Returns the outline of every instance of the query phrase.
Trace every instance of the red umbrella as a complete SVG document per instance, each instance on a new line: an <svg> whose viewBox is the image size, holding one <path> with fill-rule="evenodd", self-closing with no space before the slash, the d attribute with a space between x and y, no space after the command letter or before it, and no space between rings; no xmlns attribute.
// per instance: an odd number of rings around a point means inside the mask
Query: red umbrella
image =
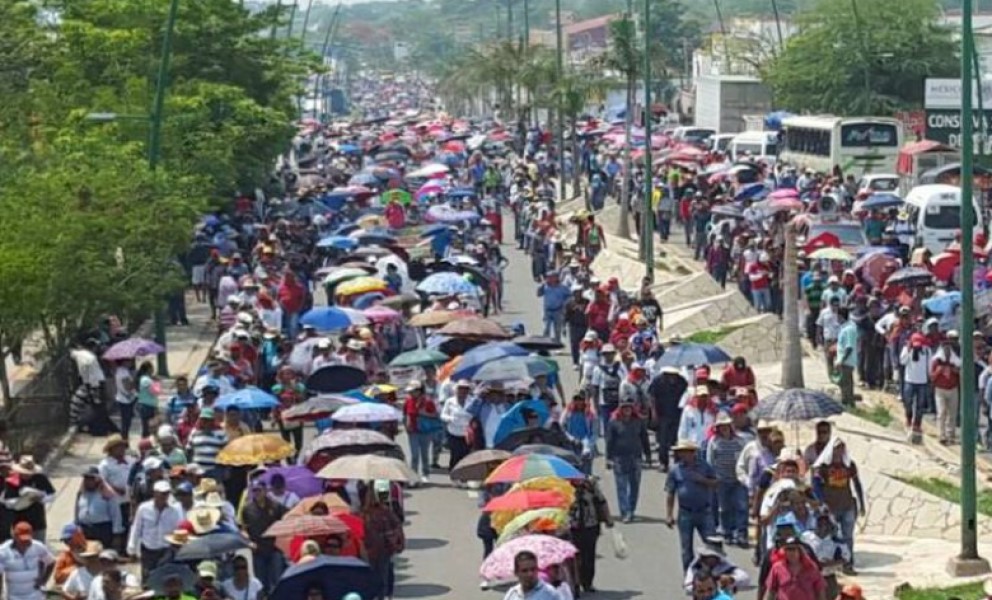
<svg viewBox="0 0 992 600"><path fill-rule="evenodd" d="M960 263L960 254L956 252L945 252L936 256L932 261L931 271L936 279L943 281L949 281L953 275L955 270Z"/></svg>
<svg viewBox="0 0 992 600"><path fill-rule="evenodd" d="M859 269L863 279L872 285L877 287L883 285L888 277L899 268L899 262L894 258L884 253L878 253L864 259L864 263Z"/></svg>
<svg viewBox="0 0 992 600"><path fill-rule="evenodd" d="M568 500L555 491L521 489L492 499L483 507L482 511L489 512L508 510L521 511L540 508L565 508Z"/></svg>
<svg viewBox="0 0 992 600"><path fill-rule="evenodd" d="M841 248L841 243L837 235L827 231L826 231L808 240L802 249L809 255L817 250L824 248Z"/></svg>
<svg viewBox="0 0 992 600"><path fill-rule="evenodd" d="M442 150L453 153L459 153L465 151L465 145L461 142L456 140L452 140L447 142L442 145Z"/></svg>
<svg viewBox="0 0 992 600"><path fill-rule="evenodd" d="M333 535L347 532L351 529L336 515L327 515L323 516L313 515L304 515L285 518L275 523L266 530L264 537L291 537L299 535L306 536Z"/></svg>

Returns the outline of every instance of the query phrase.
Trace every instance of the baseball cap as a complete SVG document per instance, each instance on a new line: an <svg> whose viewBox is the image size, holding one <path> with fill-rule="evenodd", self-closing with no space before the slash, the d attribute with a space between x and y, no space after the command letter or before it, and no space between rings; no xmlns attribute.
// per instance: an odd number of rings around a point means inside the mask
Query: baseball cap
<svg viewBox="0 0 992 600"><path fill-rule="evenodd" d="M161 480L154 483L153 488L153 492L158 493L164 493L168 494L172 492L171 485L167 482L169 481Z"/></svg>
<svg viewBox="0 0 992 600"><path fill-rule="evenodd" d="M142 467L145 471L149 471L158 469L162 468L163 464L162 459L154 456L151 456L144 459L142 463Z"/></svg>
<svg viewBox="0 0 992 600"><path fill-rule="evenodd" d="M65 541L69 540L74 537L79 528L75 523L69 523L64 525L61 531L60 538L61 541Z"/></svg>
<svg viewBox="0 0 992 600"><path fill-rule="evenodd" d="M217 580L219 568L216 562L212 561L203 561L198 566L197 571L200 577L209 577Z"/></svg>

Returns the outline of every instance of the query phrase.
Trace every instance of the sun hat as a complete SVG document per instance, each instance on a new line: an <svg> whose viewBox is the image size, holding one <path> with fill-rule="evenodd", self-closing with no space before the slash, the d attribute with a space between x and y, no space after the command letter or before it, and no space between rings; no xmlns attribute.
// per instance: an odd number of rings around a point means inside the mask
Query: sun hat
<svg viewBox="0 0 992 600"><path fill-rule="evenodd" d="M105 442L103 446L103 451L105 454L115 447L122 445L127 446L127 441L123 438L121 434L116 433L109 436Z"/></svg>
<svg viewBox="0 0 992 600"><path fill-rule="evenodd" d="M684 439L678 441L672 448L672 452L685 451L698 451L699 448L697 444L690 440Z"/></svg>
<svg viewBox="0 0 992 600"><path fill-rule="evenodd" d="M10 467L12 471L21 475L34 475L42 472L40 465L37 465L32 455L24 455L19 458L19 460Z"/></svg>
<svg viewBox="0 0 992 600"><path fill-rule="evenodd" d="M197 572L200 577L217 579L219 570L217 563L213 561L201 561L197 568Z"/></svg>
<svg viewBox="0 0 992 600"><path fill-rule="evenodd" d="M192 525L194 532L198 534L204 534L214 530L220 522L221 516L221 511L217 508L206 506L199 506L194 508L187 514Z"/></svg>
<svg viewBox="0 0 992 600"><path fill-rule="evenodd" d="M86 547L78 554L82 558L93 558L98 557L103 550L103 545L99 541L93 540L86 541Z"/></svg>
<svg viewBox="0 0 992 600"><path fill-rule="evenodd" d="M178 529L169 534L165 535L164 538L168 544L173 545L181 546L186 544L194 538L189 532L183 529Z"/></svg>

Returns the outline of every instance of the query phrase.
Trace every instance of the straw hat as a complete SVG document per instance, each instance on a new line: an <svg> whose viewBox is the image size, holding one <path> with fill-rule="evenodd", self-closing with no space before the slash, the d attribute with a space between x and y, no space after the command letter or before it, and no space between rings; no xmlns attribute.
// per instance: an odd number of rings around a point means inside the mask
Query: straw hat
<svg viewBox="0 0 992 600"><path fill-rule="evenodd" d="M192 525L195 533L200 534L204 534L216 529L221 519L221 511L217 508L206 506L199 506L193 508L188 514L188 518Z"/></svg>
<svg viewBox="0 0 992 600"><path fill-rule="evenodd" d="M220 487L216 480L211 478L204 478L194 490L194 494L198 496L206 496L212 493L219 493Z"/></svg>
<svg viewBox="0 0 992 600"><path fill-rule="evenodd" d="M23 475L34 475L42 472L41 466L37 465L32 455L23 455L11 468L13 472Z"/></svg>
<svg viewBox="0 0 992 600"><path fill-rule="evenodd" d="M82 558L96 558L103 550L103 545L98 541L92 540L86 542L86 547L78 554Z"/></svg>
<svg viewBox="0 0 992 600"><path fill-rule="evenodd" d="M672 452L685 451L698 451L699 447L696 443L690 440L683 439L678 441L672 448Z"/></svg>
<svg viewBox="0 0 992 600"><path fill-rule="evenodd" d="M224 501L219 492L209 492L206 496L202 502L203 505L208 507L221 509L224 505Z"/></svg>
<svg viewBox="0 0 992 600"><path fill-rule="evenodd" d="M107 439L103 447L103 451L105 454L110 452L110 450L117 446L122 445L127 446L127 441L119 434L111 434Z"/></svg>
<svg viewBox="0 0 992 600"><path fill-rule="evenodd" d="M733 426L733 421L731 417L728 413L721 411L716 418L714 422L714 426Z"/></svg>
<svg viewBox="0 0 992 600"><path fill-rule="evenodd" d="M194 538L189 532L183 529L178 529L164 536L165 541L171 545L181 546L186 544Z"/></svg>

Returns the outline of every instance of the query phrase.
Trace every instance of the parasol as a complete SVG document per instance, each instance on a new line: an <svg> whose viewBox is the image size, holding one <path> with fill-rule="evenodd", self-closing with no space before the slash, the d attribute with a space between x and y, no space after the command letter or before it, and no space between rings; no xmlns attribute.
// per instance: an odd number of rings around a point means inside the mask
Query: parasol
<svg viewBox="0 0 992 600"><path fill-rule="evenodd" d="M217 464L236 466L253 465L278 462L295 455L295 448L276 434L251 434L236 439L228 443L217 456Z"/></svg>
<svg viewBox="0 0 992 600"><path fill-rule="evenodd" d="M495 581L515 578L514 569L514 560L517 554L525 550L533 553L537 558L539 568L545 568L563 563L577 554L577 548L572 544L552 536L544 535L527 535L506 542L495 549L486 559L480 568L480 574L486 581Z"/></svg>
<svg viewBox="0 0 992 600"><path fill-rule="evenodd" d="M490 320L476 316L471 316L449 323L437 332L442 335L454 337L466 337L496 339L507 339L513 336L499 324Z"/></svg>
<svg viewBox="0 0 992 600"><path fill-rule="evenodd" d="M350 511L350 506L336 493L331 492L304 498L295 506L287 512L285 516L308 515L316 504L321 503L327 506L329 512L333 513L345 511Z"/></svg>
<svg viewBox="0 0 992 600"><path fill-rule="evenodd" d="M274 408L279 406L279 400L271 394L253 386L251 386L220 396L215 403L214 408L218 410L225 410L230 407L236 407L242 410L262 410Z"/></svg>
<svg viewBox="0 0 992 600"><path fill-rule="evenodd" d="M473 452L466 456L455 465L450 474L451 480L464 481L483 481L492 468L501 463L510 457L510 453L503 450L493 449L486 449Z"/></svg>
<svg viewBox="0 0 992 600"><path fill-rule="evenodd" d="M366 384L368 380L368 375L364 370L348 365L330 365L319 368L308 377L306 384L308 391L320 393L336 393L356 389Z"/></svg>
<svg viewBox="0 0 992 600"><path fill-rule="evenodd" d="M298 600L309 597L308 592L313 586L320 589L320 598L329 599L341 599L353 593L360 598L374 598L381 590L381 583L367 563L356 558L337 556L319 556L312 560L291 566L285 571L269 597L270 600Z"/></svg>
<svg viewBox="0 0 992 600"><path fill-rule="evenodd" d="M285 421L311 422L326 418L342 407L357 404L358 400L345 396L334 394L323 394L309 399L282 412L280 416Z"/></svg>
<svg viewBox="0 0 992 600"><path fill-rule="evenodd" d="M217 557L250 547L250 541L238 533L211 533L206 535L193 538L176 552L174 559L178 561L194 561L205 560Z"/></svg>
<svg viewBox="0 0 992 600"><path fill-rule="evenodd" d="M402 420L402 413L397 409L387 404L365 402L339 409L332 417L334 421L345 423L373 423L398 421Z"/></svg>
<svg viewBox="0 0 992 600"><path fill-rule="evenodd" d="M326 515L298 515L284 518L271 525L264 533L264 537L324 536L340 534L349 531L348 527L343 521L332 514Z"/></svg>
<svg viewBox="0 0 992 600"><path fill-rule="evenodd" d="M514 514L512 518L501 522L497 528L494 523L494 528L499 534L496 545L500 545L522 533L533 533L537 532L548 533L554 533L567 526L569 510L562 508L548 507L546 508L537 508Z"/></svg>
<svg viewBox="0 0 992 600"><path fill-rule="evenodd" d="M479 296L479 288L459 274L450 272L439 272L431 275L426 278L417 285L416 289L421 292L432 295L438 295L449 296L460 295Z"/></svg>
<svg viewBox="0 0 992 600"><path fill-rule="evenodd" d="M416 473L403 461L393 458L374 455L363 455L361 456L345 456L338 458L323 468L317 473L318 477L326 479L370 481L377 480L382 480L404 482L414 482L419 479Z"/></svg>
<svg viewBox="0 0 992 600"><path fill-rule="evenodd" d="M823 392L801 388L780 391L763 397L753 411L752 417L785 422L806 421L824 418L844 412L843 406L832 397Z"/></svg>
<svg viewBox="0 0 992 600"><path fill-rule="evenodd" d="M354 309L331 306L318 306L304 313L300 320L300 324L314 327L316 330L326 332L342 330L354 325L366 325L370 320L360 311Z"/></svg>
<svg viewBox="0 0 992 600"><path fill-rule="evenodd" d="M136 358L158 354L165 350L162 346L153 341L142 338L128 338L128 339L115 343L103 354L102 358L109 361L126 360L131 360Z"/></svg>
<svg viewBox="0 0 992 600"><path fill-rule="evenodd" d="M731 356L717 346L710 344L703 344L683 342L667 349L658 361L658 367L668 366L673 367L696 366L731 362Z"/></svg>
<svg viewBox="0 0 992 600"><path fill-rule="evenodd" d="M294 465L290 466L269 467L263 474L259 476L258 480L271 486L272 477L280 475L285 479L286 489L303 498L321 494L324 489L324 482L316 477L313 472L303 466Z"/></svg>
<svg viewBox="0 0 992 600"><path fill-rule="evenodd" d="M388 284L380 278L366 276L352 279L339 285L335 291L336 295L347 296L356 295L378 291L383 292L388 290Z"/></svg>
<svg viewBox="0 0 992 600"><path fill-rule="evenodd" d="M578 480L584 479L586 475L562 459L553 456L536 454L530 454L521 456L514 456L499 465L485 480L486 485L497 483L514 483L538 477L555 477Z"/></svg>
<svg viewBox="0 0 992 600"><path fill-rule="evenodd" d="M402 353L395 357L389 364L390 367L401 368L405 367L428 366L436 365L445 362L449 359L448 355L436 350L430 349L418 349Z"/></svg>

